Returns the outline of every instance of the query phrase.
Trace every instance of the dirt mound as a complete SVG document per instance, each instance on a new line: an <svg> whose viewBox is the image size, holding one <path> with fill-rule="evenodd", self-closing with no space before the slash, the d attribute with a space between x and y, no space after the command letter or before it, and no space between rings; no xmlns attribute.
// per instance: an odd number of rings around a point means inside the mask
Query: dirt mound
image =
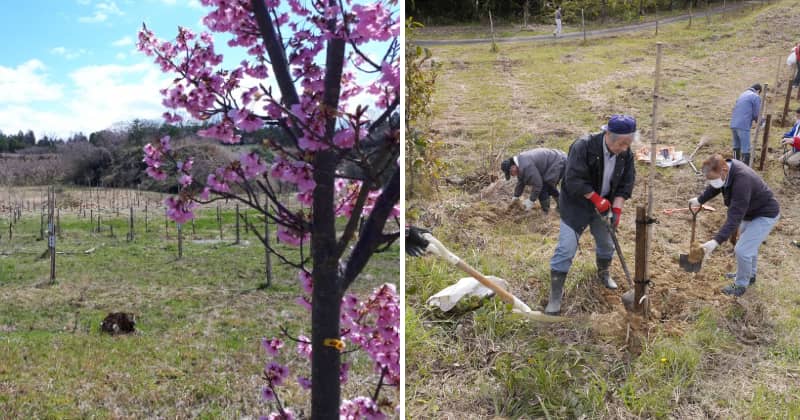
<svg viewBox="0 0 800 420"><path fill-rule="evenodd" d="M102 322L100 327L101 331L112 335L125 334L129 334L135 332L135 316L131 314L122 312L117 312L113 313L110 313Z"/></svg>

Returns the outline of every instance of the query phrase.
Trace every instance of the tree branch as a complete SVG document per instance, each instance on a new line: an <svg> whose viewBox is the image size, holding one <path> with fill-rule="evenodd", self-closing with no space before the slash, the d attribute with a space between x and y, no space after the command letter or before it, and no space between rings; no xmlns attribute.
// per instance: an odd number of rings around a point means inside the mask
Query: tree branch
<svg viewBox="0 0 800 420"><path fill-rule="evenodd" d="M290 106L299 103L299 97L295 85L293 84L285 50L277 35L275 26L266 7L265 1L261 0L252 0L252 6L258 26L274 71L278 86L281 91L281 100L283 104Z"/></svg>
<svg viewBox="0 0 800 420"><path fill-rule="evenodd" d="M347 290L383 241L383 228L393 209L400 199L400 169L398 165L395 170L393 175L384 187L382 194L379 196L358 240L345 267L342 282L342 293Z"/></svg>
<svg viewBox="0 0 800 420"><path fill-rule="evenodd" d="M364 205L369 194L369 189L367 183L362 182L356 202L344 231L340 238L337 246L336 255L337 260L343 254L357 227Z"/></svg>

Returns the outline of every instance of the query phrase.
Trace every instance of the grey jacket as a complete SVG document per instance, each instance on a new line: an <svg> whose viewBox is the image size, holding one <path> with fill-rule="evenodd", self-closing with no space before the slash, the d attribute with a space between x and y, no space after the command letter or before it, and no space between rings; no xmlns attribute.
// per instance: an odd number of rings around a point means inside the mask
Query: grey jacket
<svg viewBox="0 0 800 420"><path fill-rule="evenodd" d="M516 156L517 164L519 171L517 178L517 186L514 190L514 197L519 197L525 189L526 184L531 186L531 201L535 201L539 196L544 184L548 184L554 187L559 183L564 175L564 168L567 162L567 154L558 149L531 149Z"/></svg>
<svg viewBox="0 0 800 420"><path fill-rule="evenodd" d="M520 197L526 185L532 186L530 200L535 201L538 197L545 183L555 187L562 179L567 158L567 155L562 151L555 149L537 148L522 153L516 156L517 165L519 169L518 180L514 193L514 197Z"/></svg>

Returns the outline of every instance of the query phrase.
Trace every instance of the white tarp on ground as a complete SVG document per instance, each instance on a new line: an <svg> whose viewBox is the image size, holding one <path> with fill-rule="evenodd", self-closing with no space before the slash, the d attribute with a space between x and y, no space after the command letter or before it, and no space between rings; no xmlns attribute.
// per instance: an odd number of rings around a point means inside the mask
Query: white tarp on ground
<svg viewBox="0 0 800 420"><path fill-rule="evenodd" d="M492 296L495 293L472 277L460 278L458 282L442 290L429 298L426 302L428 305L437 307L446 312L452 309L462 297L477 296L481 298ZM496 284L507 290L508 284L505 280L494 276L487 276L487 278Z"/></svg>

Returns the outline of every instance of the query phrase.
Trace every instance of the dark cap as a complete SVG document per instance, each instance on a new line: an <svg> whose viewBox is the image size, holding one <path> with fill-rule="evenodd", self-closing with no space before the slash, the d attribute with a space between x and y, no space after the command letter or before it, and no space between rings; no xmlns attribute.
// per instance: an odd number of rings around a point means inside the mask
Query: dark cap
<svg viewBox="0 0 800 420"><path fill-rule="evenodd" d="M762 90L762 86L758 83L754 84L749 88L754 90L761 93Z"/></svg>
<svg viewBox="0 0 800 420"><path fill-rule="evenodd" d="M612 115L609 120L607 125L603 126L603 130L616 134L626 135L636 132L636 121L634 117L627 115Z"/></svg>
<svg viewBox="0 0 800 420"><path fill-rule="evenodd" d="M510 170L512 165L514 165L513 157L505 160L501 163L501 170L503 171L506 180L509 180L511 175L510 174Z"/></svg>

